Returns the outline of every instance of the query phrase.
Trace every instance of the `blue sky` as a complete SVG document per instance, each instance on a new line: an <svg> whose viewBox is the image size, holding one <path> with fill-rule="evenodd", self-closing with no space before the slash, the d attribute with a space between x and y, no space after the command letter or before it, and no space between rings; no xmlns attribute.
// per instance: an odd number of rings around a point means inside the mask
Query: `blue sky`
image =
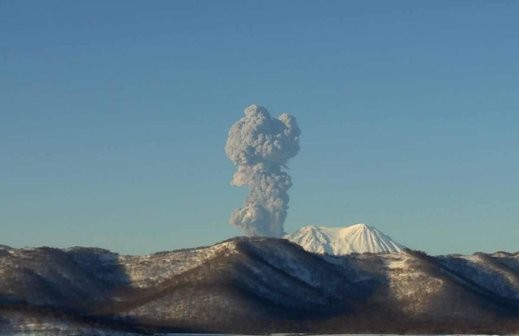
<svg viewBox="0 0 519 336"><path fill-rule="evenodd" d="M432 253L519 250L519 181L517 177L519 134L519 5L518 1L34 1L0 1L0 244L15 246L100 246L131 255L208 244L241 234L227 223L232 209L242 206L247 190L228 185L234 170L223 149L230 125L242 116L243 109L254 102L266 106L274 116L285 111L296 115L302 132L300 153L289 162L293 183L289 212L285 227L290 232L309 224L337 226L362 222L375 226L406 246Z"/></svg>

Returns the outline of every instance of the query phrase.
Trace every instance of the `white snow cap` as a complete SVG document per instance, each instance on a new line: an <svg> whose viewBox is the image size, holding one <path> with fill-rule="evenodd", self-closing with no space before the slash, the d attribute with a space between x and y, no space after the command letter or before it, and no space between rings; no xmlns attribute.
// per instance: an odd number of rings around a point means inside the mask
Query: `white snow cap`
<svg viewBox="0 0 519 336"><path fill-rule="evenodd" d="M301 246L307 251L320 254L343 255L354 253L397 253L402 251L406 247L392 240L392 239L375 228L365 224L357 224L347 227L330 227L308 226L304 227L289 235L285 236L285 238Z"/></svg>
<svg viewBox="0 0 519 336"><path fill-rule="evenodd" d="M244 207L234 211L231 216L230 223L243 229L247 235L253 236L257 235L264 236L281 237L285 234L283 226L287 213L289 198L287 192L292 185L290 176L284 171L288 160L299 152L299 138L300 132L295 118L288 114L282 114L277 118L272 118L264 107L257 105L251 105L244 110L245 115L231 127L225 147L225 151L229 159L233 161L237 168L230 184L236 186L249 186L250 190Z"/></svg>

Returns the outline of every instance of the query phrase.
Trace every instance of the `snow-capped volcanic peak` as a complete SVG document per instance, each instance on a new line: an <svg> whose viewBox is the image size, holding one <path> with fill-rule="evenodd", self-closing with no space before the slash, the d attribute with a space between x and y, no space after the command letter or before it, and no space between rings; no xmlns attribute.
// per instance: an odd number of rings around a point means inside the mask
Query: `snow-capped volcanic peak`
<svg viewBox="0 0 519 336"><path fill-rule="evenodd" d="M304 227L284 238L302 246L306 250L310 252L323 254L325 253L333 255L343 255L353 253L397 253L402 251L406 247L392 240L392 239L375 228L364 224L357 224L347 227L328 227L310 226Z"/></svg>

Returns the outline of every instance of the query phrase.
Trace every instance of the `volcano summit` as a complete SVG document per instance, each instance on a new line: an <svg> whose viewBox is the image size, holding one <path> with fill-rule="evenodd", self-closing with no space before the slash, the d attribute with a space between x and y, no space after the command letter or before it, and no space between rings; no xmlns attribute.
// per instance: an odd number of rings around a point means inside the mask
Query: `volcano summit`
<svg viewBox="0 0 519 336"><path fill-rule="evenodd" d="M406 247L394 241L388 236L371 226L364 224L356 224L348 227L332 227L306 226L291 234L286 236L285 238L301 246L306 250L313 253L337 255L344 255L354 253L395 253L402 252Z"/></svg>

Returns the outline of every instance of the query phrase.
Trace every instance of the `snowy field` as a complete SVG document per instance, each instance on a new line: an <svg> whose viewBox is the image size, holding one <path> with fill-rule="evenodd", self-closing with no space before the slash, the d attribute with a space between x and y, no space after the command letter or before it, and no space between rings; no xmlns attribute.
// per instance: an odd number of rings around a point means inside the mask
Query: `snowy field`
<svg viewBox="0 0 519 336"><path fill-rule="evenodd" d="M50 330L44 330L40 331L33 331L9 333L0 333L1 335L18 336L27 336L31 335L38 336L52 336L56 335L71 336L107 336L111 335L118 336L142 336L146 335L149 336L149 334L143 334L119 332L96 330L74 331ZM359 335L366 336L396 336L400 334L312 334L282 333L277 334L270 334L274 336L318 336L355 336ZM156 336L251 336L253 335L224 334L193 334L171 333L166 334L153 334ZM487 336L489 335L477 334L463 334L463 336ZM443 334L440 336L450 336L459 335L459 334ZM406 336L414 336L411 334L406 334ZM437 336L432 334L428 336ZM425 336L423 335L417 335L415 336Z"/></svg>

